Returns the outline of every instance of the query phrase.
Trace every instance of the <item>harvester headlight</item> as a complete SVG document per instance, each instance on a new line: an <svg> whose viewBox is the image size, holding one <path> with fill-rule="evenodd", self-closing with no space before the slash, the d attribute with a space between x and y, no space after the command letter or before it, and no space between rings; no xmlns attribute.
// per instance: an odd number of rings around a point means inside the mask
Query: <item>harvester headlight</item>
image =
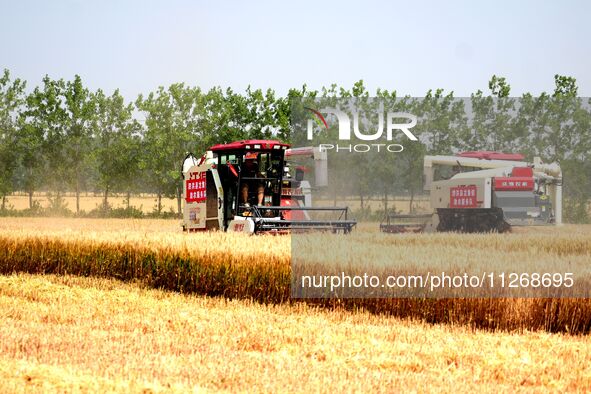
<svg viewBox="0 0 591 394"><path fill-rule="evenodd" d="M256 144L255 146L254 144L254 149L261 149L261 145L260 144Z"/></svg>

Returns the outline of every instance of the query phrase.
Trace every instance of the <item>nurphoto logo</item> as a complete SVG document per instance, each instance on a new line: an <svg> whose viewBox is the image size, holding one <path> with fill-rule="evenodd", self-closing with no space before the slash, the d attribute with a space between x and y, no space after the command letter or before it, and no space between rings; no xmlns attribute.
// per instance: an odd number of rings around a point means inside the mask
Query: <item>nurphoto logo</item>
<svg viewBox="0 0 591 394"><path fill-rule="evenodd" d="M395 132L402 132L410 141L418 141L418 138L409 130L417 125L417 117L412 114L404 112L387 112L386 117L386 122L384 122L384 112L377 110L378 122L377 129L375 132L368 134L362 132L359 127L359 123L360 115L358 111L352 111L353 122L351 122L350 117L345 111L335 108L324 108L319 111L305 106L305 109L309 111L314 115L313 119L307 119L307 140L314 140L314 125L321 129L329 129L328 123L323 113L333 115L337 118L338 124L338 141L350 141L353 135L355 139L362 141L378 141L384 137L384 123L386 123L385 132L386 141L392 141ZM386 144L382 143L341 145L337 144L324 144L320 144L320 149L324 151L330 150L352 152L367 152L371 150L394 152L400 152L405 148L399 144Z"/></svg>

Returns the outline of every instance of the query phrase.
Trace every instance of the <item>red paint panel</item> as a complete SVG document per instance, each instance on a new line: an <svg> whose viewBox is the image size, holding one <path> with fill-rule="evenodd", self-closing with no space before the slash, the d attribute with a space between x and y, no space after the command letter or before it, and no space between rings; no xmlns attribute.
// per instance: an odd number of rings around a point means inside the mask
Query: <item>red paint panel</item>
<svg viewBox="0 0 591 394"><path fill-rule="evenodd" d="M450 187L450 201L449 208L477 208L477 185L459 185L461 186Z"/></svg>
<svg viewBox="0 0 591 394"><path fill-rule="evenodd" d="M206 201L206 173L204 170L203 172L193 173L191 175L191 179L186 180L186 202L189 203L197 202L198 203L202 203Z"/></svg>
<svg viewBox="0 0 591 394"><path fill-rule="evenodd" d="M494 186L495 190L504 191L502 190L528 191L534 189L534 177L495 177L494 180Z"/></svg>
<svg viewBox="0 0 591 394"><path fill-rule="evenodd" d="M511 173L512 177L533 177L533 169L530 167L514 167Z"/></svg>
<svg viewBox="0 0 591 394"><path fill-rule="evenodd" d="M243 140L241 141L237 141L227 144L220 144L212 146L210 150L214 152L221 151L241 150L246 148L247 145L250 146L250 150L254 149L254 145L260 145L260 149L264 150L273 149L275 145L288 148L290 145L274 140Z"/></svg>

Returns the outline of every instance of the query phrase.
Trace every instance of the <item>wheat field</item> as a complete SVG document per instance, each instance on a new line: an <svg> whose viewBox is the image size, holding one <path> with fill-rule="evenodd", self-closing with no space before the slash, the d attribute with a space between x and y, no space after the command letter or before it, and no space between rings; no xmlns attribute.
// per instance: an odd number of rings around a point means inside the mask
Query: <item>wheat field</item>
<svg viewBox="0 0 591 394"><path fill-rule="evenodd" d="M337 392L450 391L506 392L525 391L585 392L591 390L591 343L588 334L591 328L591 303L584 299L376 299L296 300L290 298L290 263L292 243L289 236L252 236L219 232L183 234L178 220L4 218L0 220L0 393L31 392L305 392ZM397 261L427 262L434 258L453 263L460 253L497 259L534 261L548 259L563 264L584 264L591 261L591 233L588 226L566 226L559 228L518 229L513 234L379 234L375 224L365 224L348 237L329 234L301 238L319 259L327 259L326 251L348 251L354 255L355 245L372 243L378 260L395 250Z"/></svg>
<svg viewBox="0 0 591 394"><path fill-rule="evenodd" d="M116 280L67 276L15 274L0 277L0 392L142 392L392 392L397 391L540 392L583 392L591 390L591 341L590 337L527 331L520 334L473 330L465 326L428 324L411 320L379 316L365 312L350 312L339 308L330 311L303 303L267 305L251 301L186 295L148 288L138 283L125 283Z"/></svg>
<svg viewBox="0 0 591 394"><path fill-rule="evenodd" d="M141 195L131 195L129 205L138 209L146 214L153 212L157 207L157 197L154 195L145 194ZM19 211L29 208L29 196L21 193L19 194L13 194L6 197L6 207ZM99 195L85 194L80 195L80 209L87 212L102 206L104 197ZM389 210L396 210L407 214L411 206L409 197L399 196L392 196L388 203ZM379 212L384 210L384 203L383 199L374 199L365 199L363 206L366 209L370 209L374 212ZM126 195L110 195L108 201L112 208L127 208ZM414 201L413 206L414 210L420 212L425 212L429 211L429 200L424 196L417 196ZM164 197L161 200L163 212L177 211L177 199ZM49 200L47 194L43 193L35 193L32 200L44 208L49 207ZM62 197L64 202L69 210L74 211L76 207L76 199L73 194L69 193ZM361 210L361 204L359 198L353 198L341 202L348 206L350 210ZM334 202L328 199L315 201L318 206L332 206Z"/></svg>
<svg viewBox="0 0 591 394"><path fill-rule="evenodd" d="M137 281L147 286L201 295L253 300L258 302L278 304L290 302L290 269L291 241L287 236L252 236L214 232L195 234L182 234L178 220L74 219L10 218L0 220L0 274L11 274L15 272L87 276ZM427 264L431 258L452 265L460 256L466 260L476 255L512 264L516 261L550 261L554 264L573 265L587 265L591 258L591 233L588 226L566 226L559 228L528 229L511 234L413 234L403 235L355 233L349 236L328 235L311 237L310 251L317 251L320 259L334 256L334 251L345 251L359 243L376 245L374 259L378 260L394 250L398 261ZM339 307L419 320L431 323L462 324L472 328L494 330L544 330L553 332L588 333L591 328L591 302L587 299L403 299L315 300L309 301L327 308Z"/></svg>
<svg viewBox="0 0 591 394"><path fill-rule="evenodd" d="M129 205L136 208L146 214L154 211L157 207L157 197L153 195L132 195L129 202ZM19 211L29 208L29 199L28 195L14 194L6 197L6 207ZM102 206L105 197L84 194L80 196L80 209L87 212ZM115 195L108 198L108 202L112 208L127 208L126 196L122 195ZM163 212L172 211L177 212L177 200L163 197L161 201ZM44 193L35 193L32 200L44 208L49 207L49 201L47 197ZM63 197L63 202L70 211L76 211L76 198L73 194L68 194Z"/></svg>

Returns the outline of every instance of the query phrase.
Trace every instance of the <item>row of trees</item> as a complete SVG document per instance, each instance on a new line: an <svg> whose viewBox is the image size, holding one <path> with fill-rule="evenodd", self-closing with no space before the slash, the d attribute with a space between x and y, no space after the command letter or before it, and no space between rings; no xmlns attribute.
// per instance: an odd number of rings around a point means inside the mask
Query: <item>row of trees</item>
<svg viewBox="0 0 591 394"><path fill-rule="evenodd" d="M42 85L27 94L25 82L19 79L11 79L9 71L5 70L0 82L0 194L3 210L6 196L14 191L25 191L29 196L29 206L34 207L33 192L44 190L52 193L52 203L58 205L65 190L76 194L76 213L80 212L79 198L82 192L99 192L104 196L103 205L107 209L109 195L113 193L155 193L158 197L157 212L162 210L161 198L177 196L180 205L181 186L180 179L181 162L187 152L202 152L212 144L246 138L266 138L274 135L285 139L288 128L288 107L284 98L276 98L274 92L248 89L243 95L227 89L214 88L206 92L196 87L174 84L166 89L161 87L145 96L141 95L133 102L126 101L117 90L111 96L100 90L93 92L86 88L78 75L72 81L54 80L46 76Z"/></svg>
<svg viewBox="0 0 591 394"><path fill-rule="evenodd" d="M578 97L575 78L555 75L555 91L535 96L526 93L520 97L510 97L511 89L505 78L493 76L489 83L490 94L478 91L467 98L457 98L451 93L445 93L441 90L430 91L422 98L398 97L395 91L379 90L371 96L361 82L356 83L351 91L331 87L314 96L304 95L301 104L292 108L292 116L299 129L306 129L305 124L312 115L306 108L339 108L349 113L356 112L360 131L366 135L375 134L378 121L376 113L395 112L406 112L417 116L418 121L412 132L420 141L410 141L400 132L391 143L401 143L404 147L403 152L392 154L371 152L342 154L329 150L329 187L327 191L336 201L339 197L357 195L362 205L366 198L379 196L383 202L383 210L388 211L388 196L405 194L411 198L408 210L413 211L413 198L423 190L423 155L452 155L462 151L486 150L524 154L530 162L537 156L545 162L559 162L563 171L565 204L564 215L567 220L580 222L588 220L589 202L591 191L591 99ZM316 127L314 144L339 142L343 146L369 143L362 140L338 141L338 121L329 114L327 131L322 123ZM298 145L309 144L304 135L294 141ZM383 138L373 142L390 143Z"/></svg>
<svg viewBox="0 0 591 394"><path fill-rule="evenodd" d="M80 213L79 196L84 192L101 193L105 210L109 207L108 197L114 193L155 193L158 197L157 212L161 211L161 197L177 197L179 212L182 187L180 180L180 164L187 152L201 153L213 144L248 138L275 138L289 141L291 105L295 99L320 99L331 101L348 97L366 101L371 96L361 80L348 89L332 85L317 91L305 87L290 90L285 97L277 96L273 90L264 91L249 89L242 93L216 88L206 91L183 84L175 84L138 97L130 103L117 90L109 95L101 90L91 91L78 76L69 81L44 78L41 85L27 92L25 81L12 78L6 69L0 79L0 194L3 210L6 196L15 191L28 192L30 208L34 207L33 192L51 191L52 204L59 206L63 192L74 192L77 198L76 212ZM589 102L577 97L576 80L557 74L555 91L535 97L527 93L518 99L510 98L510 86L504 78L493 76L489 84L489 94L478 91L465 100L439 89L430 91L422 98L397 97L397 92L380 89L372 96L393 101L398 108L416 114L421 120L413 132L420 136L421 143L406 144L404 153L388 156L389 163L373 163L365 158L351 158L358 161L351 169L359 174L355 183L334 182L333 190L358 195L362 199L378 195L385 196L401 193L413 195L421 190L422 154L451 154L459 150L493 150L525 153L529 157L540 156L546 161L559 161L565 172L565 196L572 206L573 217L586 217L588 197L591 193L589 158L591 147L591 116Z"/></svg>

